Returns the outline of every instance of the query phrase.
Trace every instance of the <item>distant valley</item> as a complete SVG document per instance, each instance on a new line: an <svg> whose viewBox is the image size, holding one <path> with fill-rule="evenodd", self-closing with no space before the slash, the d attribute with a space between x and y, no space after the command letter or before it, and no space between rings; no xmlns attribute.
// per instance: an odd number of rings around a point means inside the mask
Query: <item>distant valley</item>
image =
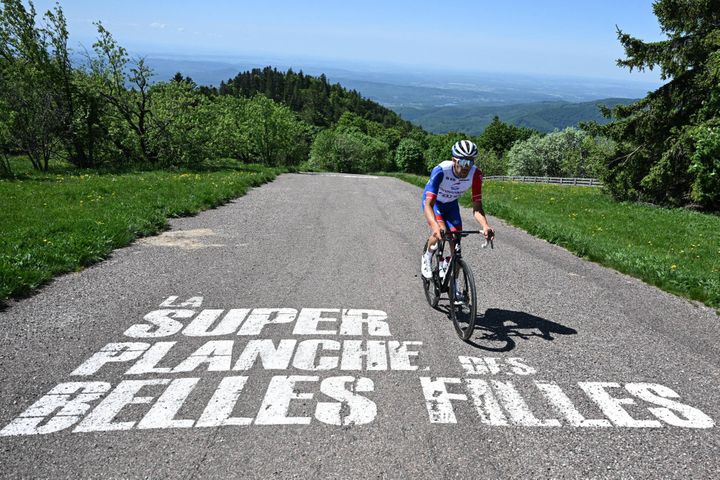
<svg viewBox="0 0 720 480"><path fill-rule="evenodd" d="M405 119L411 121L434 133L446 133L452 131L459 131L473 135L480 134L496 115L504 122L533 129L543 132L547 132L572 126L577 126L580 122L593 121L603 124L610 121L601 115L598 105L612 106L633 103L633 99L608 98L588 102L574 103L563 101L546 101L511 105L489 106L466 104L435 108L417 108L409 107L393 108Z"/></svg>
<svg viewBox="0 0 720 480"><path fill-rule="evenodd" d="M342 65L325 62L320 63L307 60L299 62L286 59L213 57L202 59L178 56L147 55L146 60L155 72L155 79L160 81L169 80L177 71L192 78L200 85L218 85L245 70L272 65L280 70L292 69L314 75L325 74L331 83L339 83L345 88L357 90L360 94L397 112L405 119L413 122L434 133L460 131L470 134L479 134L496 114L504 122L529 127L544 132L576 125L582 121L607 122L597 108L598 103L610 106L630 103L660 86L645 82L586 78L540 76L492 73L425 72L358 65Z"/></svg>

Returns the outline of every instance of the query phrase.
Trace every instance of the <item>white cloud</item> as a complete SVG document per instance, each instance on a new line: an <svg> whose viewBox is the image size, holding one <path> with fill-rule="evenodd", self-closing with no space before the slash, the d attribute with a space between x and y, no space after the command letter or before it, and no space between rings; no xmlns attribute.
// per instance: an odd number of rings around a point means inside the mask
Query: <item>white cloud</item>
<svg viewBox="0 0 720 480"><path fill-rule="evenodd" d="M158 22L154 22L149 25L151 28L164 29L167 25L163 23Z"/></svg>
<svg viewBox="0 0 720 480"><path fill-rule="evenodd" d="M177 30L179 32L184 32L185 30L185 28L183 27L178 27Z"/></svg>

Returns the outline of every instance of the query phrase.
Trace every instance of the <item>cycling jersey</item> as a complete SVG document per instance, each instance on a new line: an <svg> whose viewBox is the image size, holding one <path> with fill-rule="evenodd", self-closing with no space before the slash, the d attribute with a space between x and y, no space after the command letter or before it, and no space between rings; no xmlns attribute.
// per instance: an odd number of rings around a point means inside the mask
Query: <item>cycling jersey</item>
<svg viewBox="0 0 720 480"><path fill-rule="evenodd" d="M453 161L445 161L436 166L432 171L428 182L424 190L422 200L423 210L427 199L436 199L433 210L437 220L444 222L451 231L462 230L462 221L457 200L468 188L472 188L472 201L482 201L482 173L476 166L472 166L467 176L463 178L456 177L453 171Z"/></svg>
<svg viewBox="0 0 720 480"><path fill-rule="evenodd" d="M447 203L455 201L468 189L472 187L472 201L482 201L482 181L483 177L482 173L476 166L472 166L467 176L463 178L456 177L453 171L453 161L449 160L441 163L434 168L431 173L430 178L423 192L423 201L427 198L435 198L436 202Z"/></svg>

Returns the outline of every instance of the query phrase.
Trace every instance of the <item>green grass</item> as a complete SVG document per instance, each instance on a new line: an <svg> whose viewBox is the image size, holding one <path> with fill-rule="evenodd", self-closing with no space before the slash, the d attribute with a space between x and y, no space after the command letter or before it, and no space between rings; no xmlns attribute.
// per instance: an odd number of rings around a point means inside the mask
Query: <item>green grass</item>
<svg viewBox="0 0 720 480"><path fill-rule="evenodd" d="M218 161L206 171L151 171L116 174L76 170L67 165L57 164L49 173L37 173L28 168L28 160L13 159L13 170L17 178L0 180L0 197L2 201L0 212L0 300L28 295L36 288L58 274L75 271L107 257L113 249L127 245L138 237L154 234L167 227L167 218L188 215L219 205L243 194L251 187L273 180L280 170L253 165L242 165L232 161Z"/></svg>
<svg viewBox="0 0 720 480"><path fill-rule="evenodd" d="M720 310L720 216L679 209L666 209L647 205L614 201L610 196L596 188L530 184L510 182L487 181L484 186L484 205L487 213L498 217L534 235L564 247L578 255L635 277L670 292L699 301ZM398 178L421 187L427 183L427 177L395 173ZM472 206L468 194L460 198L463 205Z"/></svg>

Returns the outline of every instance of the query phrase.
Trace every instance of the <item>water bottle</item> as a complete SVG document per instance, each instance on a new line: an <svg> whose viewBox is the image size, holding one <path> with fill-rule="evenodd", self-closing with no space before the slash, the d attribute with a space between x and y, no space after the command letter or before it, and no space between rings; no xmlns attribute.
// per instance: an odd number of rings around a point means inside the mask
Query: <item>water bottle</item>
<svg viewBox="0 0 720 480"><path fill-rule="evenodd" d="M439 276L443 279L445 275L448 268L450 258L449 256L447 257L441 257L441 259L439 267Z"/></svg>

